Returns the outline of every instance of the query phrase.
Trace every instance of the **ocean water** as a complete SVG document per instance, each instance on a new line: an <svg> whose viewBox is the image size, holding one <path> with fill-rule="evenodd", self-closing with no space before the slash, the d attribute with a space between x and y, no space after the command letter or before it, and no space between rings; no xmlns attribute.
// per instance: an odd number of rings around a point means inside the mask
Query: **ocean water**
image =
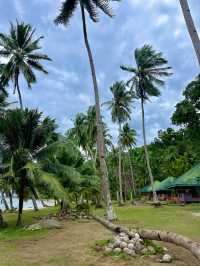
<svg viewBox="0 0 200 266"><path fill-rule="evenodd" d="M24 201L24 204L23 209L26 210L35 208L33 206L32 200L29 199L29 200ZM49 206L54 206L54 200L43 200L45 204L46 203ZM13 204L16 209L18 208L18 199L17 197L13 197ZM4 203L3 205L2 200L0 196L0 209L5 210ZM44 208L39 200L36 200L39 210L40 209ZM7 197L6 200L9 206L9 200Z"/></svg>

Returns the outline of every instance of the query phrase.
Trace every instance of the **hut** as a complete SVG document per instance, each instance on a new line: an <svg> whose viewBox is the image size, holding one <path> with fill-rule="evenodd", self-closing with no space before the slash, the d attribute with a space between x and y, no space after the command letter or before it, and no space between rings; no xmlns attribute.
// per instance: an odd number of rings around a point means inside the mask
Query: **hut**
<svg viewBox="0 0 200 266"><path fill-rule="evenodd" d="M172 200L171 199L173 194L173 190L168 188L170 187L174 184L175 180L175 177L169 176L169 177L165 179L161 182L160 183L157 189L158 195L159 200L166 201Z"/></svg>
<svg viewBox="0 0 200 266"><path fill-rule="evenodd" d="M147 185L141 189L140 188L140 193L151 193L152 192L152 188L151 184L149 185ZM155 191L157 191L159 187L160 183L160 181L154 181L154 185Z"/></svg>
<svg viewBox="0 0 200 266"><path fill-rule="evenodd" d="M152 188L151 184L149 185L144 186L141 190L140 188L139 192L142 194L145 194L149 196L149 200L151 198L152 194ZM160 181L154 181L154 186L156 193L158 189L160 184Z"/></svg>
<svg viewBox="0 0 200 266"><path fill-rule="evenodd" d="M196 202L200 202L200 163L192 168L184 174L178 178L170 185L169 185L168 189L173 190L173 188L176 192L177 197L178 201L185 203Z"/></svg>

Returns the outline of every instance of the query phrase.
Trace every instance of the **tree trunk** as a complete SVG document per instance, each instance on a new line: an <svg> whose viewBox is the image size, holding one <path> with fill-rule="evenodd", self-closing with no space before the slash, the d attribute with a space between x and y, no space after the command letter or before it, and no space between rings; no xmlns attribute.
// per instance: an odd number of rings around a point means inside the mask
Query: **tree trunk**
<svg viewBox="0 0 200 266"><path fill-rule="evenodd" d="M33 205L35 211L38 211L39 210L36 199L38 199L38 196L36 191L32 185L30 185L30 189L32 193L31 197Z"/></svg>
<svg viewBox="0 0 200 266"><path fill-rule="evenodd" d="M130 151L131 150L128 151L129 163L130 167L131 175L133 186L133 190L135 197L136 195L136 188L134 176L133 172L133 168L131 160ZM132 191L131 194L132 196Z"/></svg>
<svg viewBox="0 0 200 266"><path fill-rule="evenodd" d="M110 192L109 185L108 172L106 163L105 158L105 149L103 133L102 122L101 114L100 109L100 104L98 88L94 62L87 35L86 21L84 7L82 3L82 1L80 1L81 10L83 26L83 31L85 44L87 51L91 70L95 99L96 118L97 122L97 142L99 157L100 164L100 168L102 179L103 186L104 190L104 196L106 204L107 218L107 219L112 220L116 219L116 217L114 213L112 205Z"/></svg>
<svg viewBox="0 0 200 266"><path fill-rule="evenodd" d="M200 244L184 236L174 233L170 232L155 230L137 229L133 231L137 232L143 239L145 239L159 241L161 241L175 244L176 245L184 248L188 250L200 261ZM116 233L124 232L130 236L133 236L133 233L126 228L119 225L116 225L96 216L93 216L94 219L99 222L107 228L112 231Z"/></svg>
<svg viewBox="0 0 200 266"><path fill-rule="evenodd" d="M10 204L10 208L13 212L14 208L13 201L12 192L10 191L9 190L8 195Z"/></svg>
<svg viewBox="0 0 200 266"><path fill-rule="evenodd" d="M118 153L119 157L118 173L119 189L119 204L122 205L123 205L123 201L124 203L123 199L122 184L122 165L121 152L122 152L120 140L121 130L121 123L119 123L119 155Z"/></svg>
<svg viewBox="0 0 200 266"><path fill-rule="evenodd" d="M44 207L49 207L44 201L43 199L39 198L40 201L43 207L46 208Z"/></svg>
<svg viewBox="0 0 200 266"><path fill-rule="evenodd" d="M22 220L21 218L23 210L24 195L25 179L25 175L26 174L22 173L20 183L19 199L18 210L18 214L17 223L16 225L20 227L21 225L22 227Z"/></svg>
<svg viewBox="0 0 200 266"><path fill-rule="evenodd" d="M141 102L142 116L142 127L143 135L144 145L145 155L146 163L147 167L150 180L152 188L153 196L153 201L155 204L158 203L157 193L156 193L154 185L154 180L153 175L151 169L149 157L147 146L146 135L145 129L145 125L144 108L144 103L143 98L141 98Z"/></svg>
<svg viewBox="0 0 200 266"><path fill-rule="evenodd" d="M35 197L40 201L43 207L49 207L43 200L40 195L40 194L37 189L38 188L33 188L34 190Z"/></svg>
<svg viewBox="0 0 200 266"><path fill-rule="evenodd" d="M184 16L188 31L192 41L197 57L199 65L200 65L200 41L197 30L195 27L195 26L190 10L189 5L187 0L179 0L180 2L181 8Z"/></svg>
<svg viewBox="0 0 200 266"><path fill-rule="evenodd" d="M31 197L33 205L35 211L38 211L39 210L35 196L32 194L32 197Z"/></svg>
<svg viewBox="0 0 200 266"><path fill-rule="evenodd" d="M0 228L3 228L5 225L3 218L3 214L1 208L0 211Z"/></svg>
<svg viewBox="0 0 200 266"><path fill-rule="evenodd" d="M19 86L19 74L16 74L15 79L15 88L17 91L19 99L20 107L22 111L23 109L23 105L22 101L21 92Z"/></svg>
<svg viewBox="0 0 200 266"><path fill-rule="evenodd" d="M6 211L10 210L9 209L8 203L7 203L4 192L1 192L1 195L2 201L4 205Z"/></svg>

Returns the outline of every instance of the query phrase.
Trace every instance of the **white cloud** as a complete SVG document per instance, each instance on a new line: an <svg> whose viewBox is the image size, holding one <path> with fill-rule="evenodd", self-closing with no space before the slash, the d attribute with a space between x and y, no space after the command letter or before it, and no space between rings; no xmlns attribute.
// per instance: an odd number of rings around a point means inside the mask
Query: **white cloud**
<svg viewBox="0 0 200 266"><path fill-rule="evenodd" d="M25 14L25 9L24 5L23 5L21 0L14 0L14 3L15 9L17 13L17 15L21 17L22 16Z"/></svg>
<svg viewBox="0 0 200 266"><path fill-rule="evenodd" d="M157 26L160 26L164 24L168 23L169 19L169 16L165 14L161 14L163 15L158 16L155 22L156 27Z"/></svg>

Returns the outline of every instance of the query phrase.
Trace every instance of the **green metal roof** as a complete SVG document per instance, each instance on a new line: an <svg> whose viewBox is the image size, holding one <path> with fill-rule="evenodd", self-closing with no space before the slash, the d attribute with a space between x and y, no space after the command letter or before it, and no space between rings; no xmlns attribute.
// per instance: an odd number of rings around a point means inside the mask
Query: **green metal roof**
<svg viewBox="0 0 200 266"><path fill-rule="evenodd" d="M167 191L170 186L171 188L172 184L173 186L176 179L173 177L171 176L167 178L161 182L160 183L160 184L157 191Z"/></svg>
<svg viewBox="0 0 200 266"><path fill-rule="evenodd" d="M148 193L152 192L152 186L150 185L148 185L146 186L141 189L140 188L140 193ZM154 187L157 192L160 184L160 181L154 181Z"/></svg>
<svg viewBox="0 0 200 266"><path fill-rule="evenodd" d="M176 179L174 183L169 186L169 188L178 187L194 187L199 186L200 188L200 164L199 164L195 166L188 171L177 179Z"/></svg>

